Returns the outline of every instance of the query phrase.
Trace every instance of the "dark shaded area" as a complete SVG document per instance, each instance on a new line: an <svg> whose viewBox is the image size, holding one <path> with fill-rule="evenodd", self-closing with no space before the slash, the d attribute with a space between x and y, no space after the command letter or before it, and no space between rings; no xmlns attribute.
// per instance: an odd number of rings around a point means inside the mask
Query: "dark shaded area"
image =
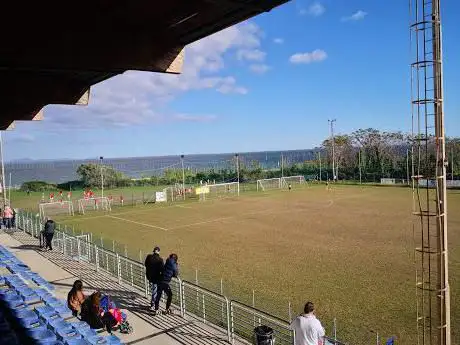
<svg viewBox="0 0 460 345"><path fill-rule="evenodd" d="M15 120L31 120L46 104L75 104L92 85L128 70L137 70L157 72L166 72L184 46L288 1L286 0L223 0L157 1L111 2L103 0L85 0L71 4L52 0L44 2L31 2L17 1L4 3L0 25L2 44L0 48L0 101L2 105L2 114L0 118L0 129L5 129Z"/></svg>

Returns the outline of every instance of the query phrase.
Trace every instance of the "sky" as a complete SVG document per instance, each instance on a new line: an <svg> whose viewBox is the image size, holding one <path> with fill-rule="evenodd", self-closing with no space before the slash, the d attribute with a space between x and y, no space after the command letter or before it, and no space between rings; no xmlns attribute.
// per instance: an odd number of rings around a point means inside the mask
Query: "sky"
<svg viewBox="0 0 460 345"><path fill-rule="evenodd" d="M305 0L291 2L243 23L229 28L188 46L185 51L183 74L177 75L130 71L92 87L89 106L47 106L44 110L45 120L16 123L16 129L4 133L5 160L112 157L123 157L299 149L317 147L329 134L328 119L336 118L335 129L336 133L348 133L360 128L374 128L409 132L411 127L410 102L410 65L412 59L409 42L409 13L407 0ZM456 62L460 61L460 47L455 40L459 31L455 16L460 10L460 1L442 1L445 107L447 136L460 136L460 100L458 96L460 71Z"/></svg>

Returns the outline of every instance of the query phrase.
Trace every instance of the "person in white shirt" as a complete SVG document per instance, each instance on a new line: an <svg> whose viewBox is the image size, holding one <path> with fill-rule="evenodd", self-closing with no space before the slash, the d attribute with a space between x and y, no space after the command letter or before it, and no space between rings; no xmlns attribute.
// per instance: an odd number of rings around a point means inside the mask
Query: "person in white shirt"
<svg viewBox="0 0 460 345"><path fill-rule="evenodd" d="M316 318L314 310L314 304L311 302L306 302L304 309L304 314L302 314L292 321L290 326L295 332L295 345L323 345L323 338L325 335L325 331L319 320Z"/></svg>

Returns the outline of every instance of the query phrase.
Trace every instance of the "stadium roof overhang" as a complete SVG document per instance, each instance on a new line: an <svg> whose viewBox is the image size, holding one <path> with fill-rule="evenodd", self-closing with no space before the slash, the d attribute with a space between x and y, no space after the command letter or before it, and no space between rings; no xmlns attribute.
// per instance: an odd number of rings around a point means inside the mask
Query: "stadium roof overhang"
<svg viewBox="0 0 460 345"><path fill-rule="evenodd" d="M128 70L137 70L168 73L181 73L184 46L289 1L285 0L148 0L129 1L83 0L78 2L46 1L19 1L3 3L0 24L1 35L0 56L0 129L11 128L15 120L30 120L43 118L41 110L46 104L88 104L90 86Z"/></svg>

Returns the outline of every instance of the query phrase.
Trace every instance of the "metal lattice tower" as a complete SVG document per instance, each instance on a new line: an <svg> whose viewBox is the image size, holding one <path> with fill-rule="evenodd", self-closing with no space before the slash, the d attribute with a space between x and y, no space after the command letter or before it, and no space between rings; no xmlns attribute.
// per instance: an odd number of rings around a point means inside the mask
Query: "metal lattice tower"
<svg viewBox="0 0 460 345"><path fill-rule="evenodd" d="M442 54L441 41L440 0L409 0L411 16L411 48L414 60L411 67L412 134L413 146L412 178L414 202L414 228L417 306L417 332L419 345L450 345L450 305L448 275L446 180L447 158L446 160L443 103Z"/></svg>

